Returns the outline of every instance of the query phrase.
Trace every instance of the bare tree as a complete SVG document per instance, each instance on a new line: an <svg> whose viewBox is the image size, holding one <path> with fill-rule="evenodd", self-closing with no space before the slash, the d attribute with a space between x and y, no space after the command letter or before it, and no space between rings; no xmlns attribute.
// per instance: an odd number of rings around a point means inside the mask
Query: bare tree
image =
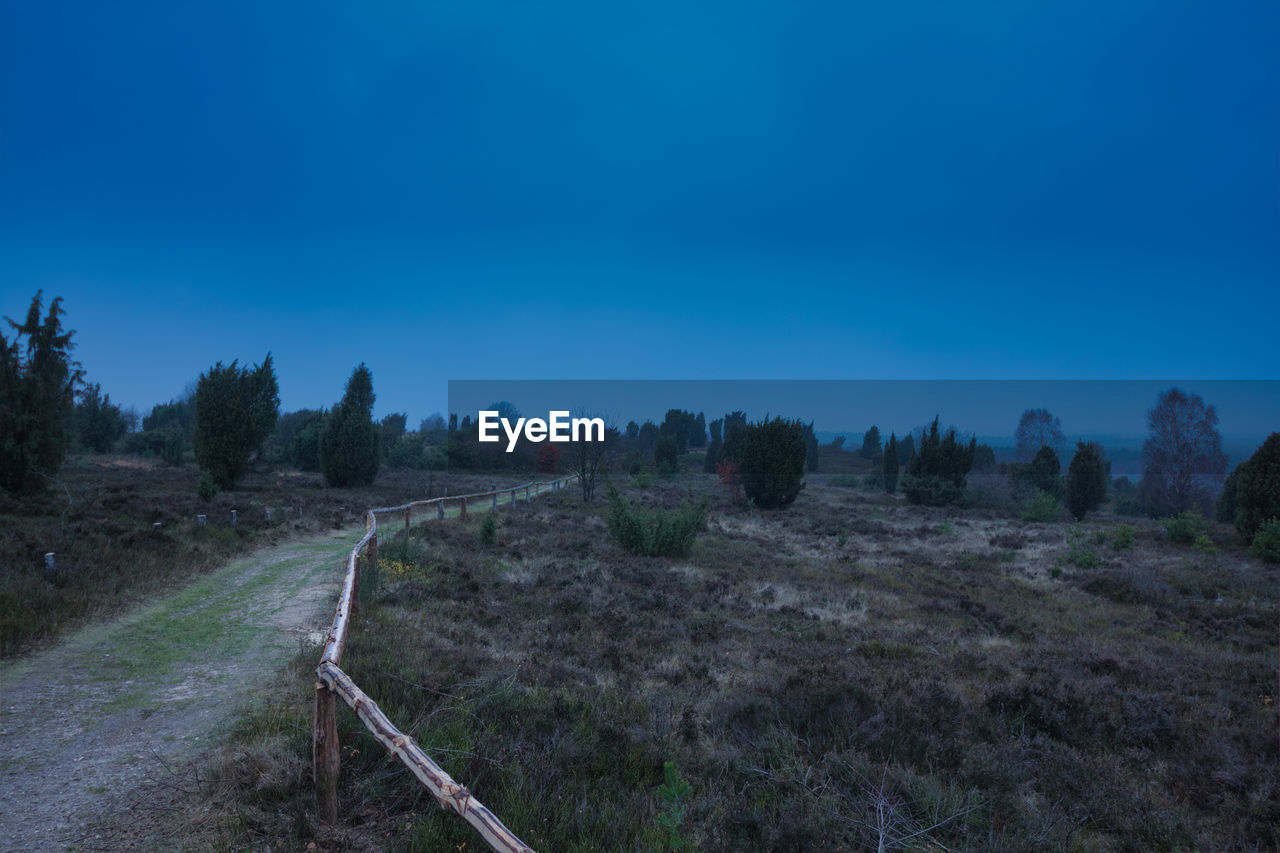
<svg viewBox="0 0 1280 853"><path fill-rule="evenodd" d="M1154 408L1148 412L1149 436L1144 443L1142 452L1143 476L1139 486L1139 497L1152 515L1174 515L1193 508L1204 510L1216 485L1221 483L1226 473L1227 457L1222 448L1222 438L1217 428L1218 419L1214 406L1206 406L1200 396L1173 387L1160 395Z"/></svg>
<svg viewBox="0 0 1280 853"><path fill-rule="evenodd" d="M1059 418L1045 409L1028 409L1022 414L1015 433L1017 460L1023 462L1029 462L1043 446L1049 446L1061 458L1065 450L1066 442Z"/></svg>
<svg viewBox="0 0 1280 853"><path fill-rule="evenodd" d="M584 502L590 502L593 498L599 476L604 468L608 453L617 445L620 435L618 430L609 425L609 421L605 418L604 441L594 440L599 437L586 429L569 444L569 450L566 456L579 479ZM584 412L575 411L573 417L593 417Z"/></svg>

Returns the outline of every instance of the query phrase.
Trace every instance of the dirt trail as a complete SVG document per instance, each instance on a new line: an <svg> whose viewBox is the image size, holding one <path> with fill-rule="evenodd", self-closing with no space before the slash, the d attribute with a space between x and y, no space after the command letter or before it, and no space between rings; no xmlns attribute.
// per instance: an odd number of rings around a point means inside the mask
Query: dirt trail
<svg viewBox="0 0 1280 853"><path fill-rule="evenodd" d="M340 562L361 531L352 528L264 549L236 561L180 591L114 621L82 630L48 651L0 667L0 851L128 849L128 809L140 787L161 779L216 744L218 736L242 705L305 645L323 641L341 576ZM117 838L100 837L103 815L120 816Z"/></svg>

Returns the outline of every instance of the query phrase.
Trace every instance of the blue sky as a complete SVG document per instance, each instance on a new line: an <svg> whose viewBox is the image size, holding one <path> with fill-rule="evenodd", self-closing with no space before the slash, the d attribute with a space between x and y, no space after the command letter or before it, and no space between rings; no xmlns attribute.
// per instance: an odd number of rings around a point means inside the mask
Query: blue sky
<svg viewBox="0 0 1280 853"><path fill-rule="evenodd" d="M275 358L285 409L332 404L360 360L373 369L379 412L408 411L412 421L446 407L446 380L472 378L1277 378L1280 248L1280 8L1275 3L558 3L216 4L199 11L177 3L46 4L0 0L0 313L19 317L38 288L63 298L89 379L141 411L174 395L216 360Z"/></svg>

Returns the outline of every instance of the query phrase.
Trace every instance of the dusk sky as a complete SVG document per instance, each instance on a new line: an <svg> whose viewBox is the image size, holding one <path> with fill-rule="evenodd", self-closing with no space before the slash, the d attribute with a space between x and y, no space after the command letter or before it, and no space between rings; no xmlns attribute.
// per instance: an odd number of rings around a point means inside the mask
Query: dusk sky
<svg viewBox="0 0 1280 853"><path fill-rule="evenodd" d="M217 3L43 3L0 0L0 314L21 318L36 290L62 298L88 379L142 413L175 395L216 361L275 359L284 410L334 404L357 362L373 370L378 415L407 410L411 423L447 406L447 379L557 378L1280 379L1280 5L1274 2L738 3Z"/></svg>

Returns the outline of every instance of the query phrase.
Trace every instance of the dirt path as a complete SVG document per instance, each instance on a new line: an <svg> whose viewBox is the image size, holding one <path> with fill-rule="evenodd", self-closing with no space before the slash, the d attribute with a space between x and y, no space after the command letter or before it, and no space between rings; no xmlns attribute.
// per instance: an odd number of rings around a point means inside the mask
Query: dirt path
<svg viewBox="0 0 1280 853"><path fill-rule="evenodd" d="M236 561L175 594L110 623L89 627L45 652L0 667L0 851L127 849L127 839L99 837L102 816L125 813L134 792L211 747L242 705L305 644L322 641L333 612L342 558L361 533L353 528L265 549Z"/></svg>

